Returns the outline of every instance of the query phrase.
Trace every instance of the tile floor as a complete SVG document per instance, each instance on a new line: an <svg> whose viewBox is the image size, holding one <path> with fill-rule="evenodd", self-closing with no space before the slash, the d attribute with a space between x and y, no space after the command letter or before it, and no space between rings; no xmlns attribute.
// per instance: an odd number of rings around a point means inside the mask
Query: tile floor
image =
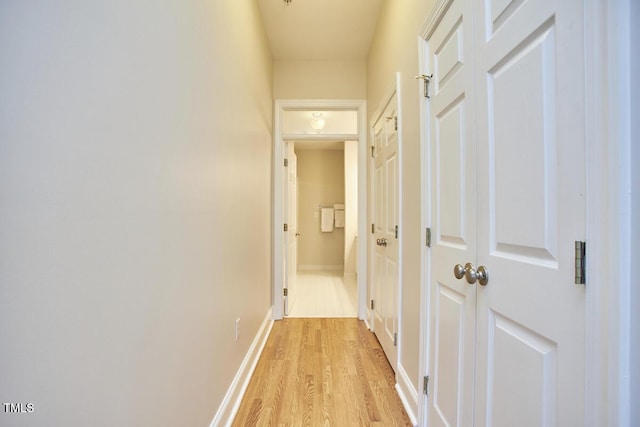
<svg viewBox="0 0 640 427"><path fill-rule="evenodd" d="M356 278L351 276L344 277L342 271L306 271L298 273L289 287L289 317L293 318L316 317L357 317L356 293L357 289Z"/></svg>

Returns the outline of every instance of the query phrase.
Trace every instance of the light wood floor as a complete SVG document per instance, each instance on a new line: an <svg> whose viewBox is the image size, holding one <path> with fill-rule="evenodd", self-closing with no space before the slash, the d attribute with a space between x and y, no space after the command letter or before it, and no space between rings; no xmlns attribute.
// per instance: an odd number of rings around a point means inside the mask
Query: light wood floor
<svg viewBox="0 0 640 427"><path fill-rule="evenodd" d="M412 426L394 387L394 375L375 336L368 330L362 321L350 318L314 319L288 319L276 321L243 400L233 426Z"/></svg>
<svg viewBox="0 0 640 427"><path fill-rule="evenodd" d="M355 276L344 276L342 271L315 271L311 272L301 271L291 278L289 289L289 317L298 317L302 318L313 317L357 317L356 291L357 287Z"/></svg>

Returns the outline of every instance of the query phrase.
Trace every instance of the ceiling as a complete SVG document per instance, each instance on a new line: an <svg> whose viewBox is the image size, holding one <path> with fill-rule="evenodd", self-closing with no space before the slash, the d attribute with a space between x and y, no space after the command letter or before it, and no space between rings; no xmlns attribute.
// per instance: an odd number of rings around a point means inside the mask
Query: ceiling
<svg viewBox="0 0 640 427"><path fill-rule="evenodd" d="M258 0L260 11L274 60L365 60L378 18L383 0L290 0L289 5L283 0Z"/></svg>

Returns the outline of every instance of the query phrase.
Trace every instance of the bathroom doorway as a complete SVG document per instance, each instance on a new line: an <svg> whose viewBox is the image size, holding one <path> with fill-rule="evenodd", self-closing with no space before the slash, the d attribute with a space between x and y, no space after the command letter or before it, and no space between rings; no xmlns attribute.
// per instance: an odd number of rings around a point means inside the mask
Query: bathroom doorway
<svg viewBox="0 0 640 427"><path fill-rule="evenodd" d="M290 317L357 317L357 221L358 217L357 196L357 141L330 141L298 140L287 142L288 162L288 197L289 229L288 302L286 315ZM292 248L298 251L294 254Z"/></svg>
<svg viewBox="0 0 640 427"><path fill-rule="evenodd" d="M355 316L363 320L367 313L365 304L367 262L366 257L357 257L358 253L366 254L366 249L356 236L366 234L366 134L364 101L335 100L308 101L302 100L276 101L274 128L274 166L274 197L273 230L274 234L273 295L273 317L278 320L289 313L290 304L296 296L296 279L301 278L301 272L316 271L332 276L326 281L335 283L335 276L340 274L339 278L355 285ZM297 181L297 196L288 195L288 155L291 145L300 164L300 151L339 151L339 155L333 152L333 157L341 157L342 193L334 196L326 193L312 204L311 208L296 210L296 231L290 234L288 221L295 218L288 206L289 199L303 200L307 194L302 188L306 185ZM334 241L326 258L305 258L306 254L302 240L311 238L299 227L307 218L315 225L315 232L324 236L324 240ZM332 231L321 231L322 209L333 210ZM319 145L327 146L332 144L341 144L339 150L318 150ZM297 252L294 257L289 251L291 239L296 239ZM296 262L295 274L291 274L292 262ZM315 150L309 149L309 144L318 144ZM347 180L353 183L348 190L345 184ZM340 226L336 227L336 211ZM356 165L352 168L345 168L346 164ZM327 317L337 315L326 312ZM317 128L318 121L323 123ZM298 143L298 152L294 149Z"/></svg>

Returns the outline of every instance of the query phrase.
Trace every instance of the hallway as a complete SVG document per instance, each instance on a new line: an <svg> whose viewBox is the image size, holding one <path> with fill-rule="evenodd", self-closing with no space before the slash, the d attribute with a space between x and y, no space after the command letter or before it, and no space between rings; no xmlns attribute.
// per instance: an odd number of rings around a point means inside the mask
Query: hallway
<svg viewBox="0 0 640 427"><path fill-rule="evenodd" d="M640 53L640 0L404 0L304 0L67 2L4 0L0 4L0 391L3 398L2 427L86 426L88 420L120 427L230 426L267 342L264 356L252 386L238 420L361 425L411 421L422 427L438 425L436 404L450 425L536 425L536 417L559 418L555 425L640 426L640 340L640 288L635 268L640 264L640 118ZM291 303L290 318L283 319L285 235L295 235L283 214L284 141L356 141L357 190L343 198L326 193L299 214L315 220L324 205L359 206L352 233L347 233L329 261L301 260L307 270L335 269L358 274L356 320L351 305L325 301L331 293L353 295L353 286L330 276L331 285ZM397 156L383 164L397 177L393 200L385 208L382 161L376 170L376 122L398 143ZM341 132L328 112L358 112L358 129ZM284 111L308 111L302 130L288 133ZM382 337L396 375L389 371L375 339L359 318ZM521 406L532 414L524 423L498 422L522 415ZM566 303L545 290L577 295ZM398 287L383 287L389 271ZM575 343L567 353L564 336ZM312 113L322 113L322 127Z"/></svg>
<svg viewBox="0 0 640 427"><path fill-rule="evenodd" d="M394 426L411 426L410 421L395 390L395 377L378 342L362 321L355 319L285 319L275 323L234 422L233 426L278 425L333 426L371 425Z"/></svg>

